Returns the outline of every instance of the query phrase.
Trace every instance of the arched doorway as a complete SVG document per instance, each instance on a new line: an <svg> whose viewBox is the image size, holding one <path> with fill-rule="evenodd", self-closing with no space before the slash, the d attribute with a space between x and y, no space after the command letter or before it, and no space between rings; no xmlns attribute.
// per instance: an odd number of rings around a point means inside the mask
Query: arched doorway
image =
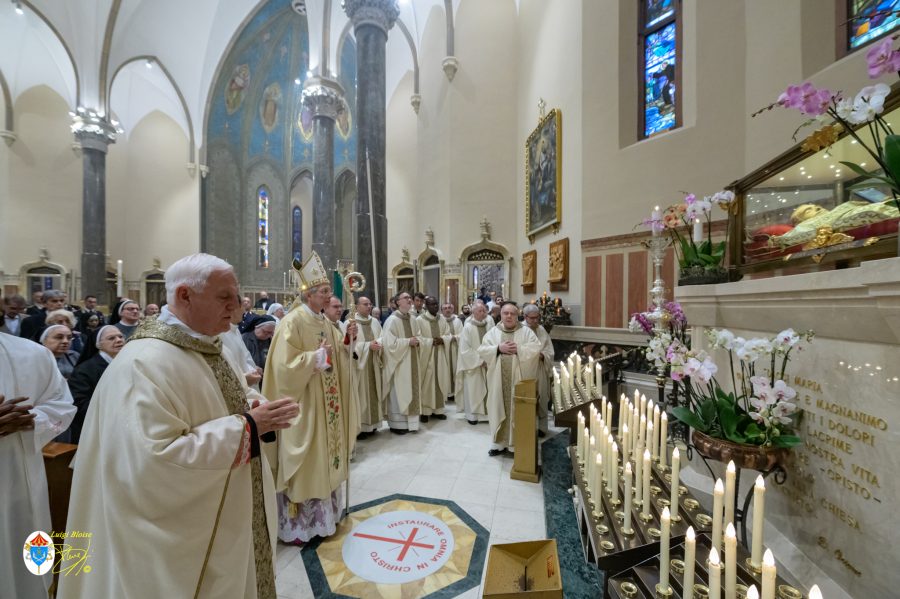
<svg viewBox="0 0 900 599"><path fill-rule="evenodd" d="M509 298L512 292L509 282L509 271L510 253L506 247L491 240L490 223L484 218L481 222L481 241L464 248L461 253L460 260L466 287L466 302L480 295L482 287L486 294L494 293Z"/></svg>

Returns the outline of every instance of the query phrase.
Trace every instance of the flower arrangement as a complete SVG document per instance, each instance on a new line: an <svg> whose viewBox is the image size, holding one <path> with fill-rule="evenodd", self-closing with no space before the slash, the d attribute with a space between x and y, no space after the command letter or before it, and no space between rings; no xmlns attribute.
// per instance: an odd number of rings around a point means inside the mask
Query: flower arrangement
<svg viewBox="0 0 900 599"><path fill-rule="evenodd" d="M728 190L723 190L699 199L694 193L685 193L683 202L669 206L662 214L655 211L651 218L643 220L641 224L650 228L654 235L662 233L669 235L673 242L682 272L693 271L698 272L722 270L727 246L727 227L725 240L713 244L711 231L712 209L714 204L726 212L729 219L736 209L734 192ZM707 224L705 237L702 225L704 219Z"/></svg>
<svg viewBox="0 0 900 599"><path fill-rule="evenodd" d="M840 133L845 130L878 164L881 172L870 173L856 163L845 161L840 163L867 179L850 187L869 187L874 184L887 185L892 192L894 202L900 210L900 135L895 134L890 125L882 116L886 97L891 93L890 87L883 83L865 86L854 97L846 96L842 92L816 88L810 81L799 85L790 85L779 97L777 101L753 114L754 117L776 107L795 109L809 118L798 127L793 134L796 141L798 131L814 123L818 128L806 138L801 147L805 151L817 151L829 147L837 141ZM900 51L893 49L894 37L889 37L871 47L866 56L868 73L872 79L900 71ZM871 143L867 143L858 133L858 126L865 126L871 137Z"/></svg>
<svg viewBox="0 0 900 599"><path fill-rule="evenodd" d="M664 358L661 347L652 349L654 357L669 365L672 380L682 382L687 403L673 409L674 416L691 427L709 436L741 444L787 448L800 444L801 440L795 433L795 419L798 408L794 400L798 393L786 383L785 373L792 351L801 349L801 341L811 342L814 334L811 330L801 335L788 328L774 337L745 339L725 330L709 330L708 335L712 348L728 350L732 391L726 392L717 379L719 368L710 355L704 350L690 348L678 339L673 339L665 348Z"/></svg>
<svg viewBox="0 0 900 599"><path fill-rule="evenodd" d="M690 338L687 332L687 319L680 304L675 301L670 301L663 304L663 309L667 316L666 329L658 334L654 333L653 310L633 314L629 323L629 331L634 332L644 332L651 336L648 346L644 352L647 362L652 363L658 373L665 373L668 365L665 359L667 348L676 340L689 346Z"/></svg>

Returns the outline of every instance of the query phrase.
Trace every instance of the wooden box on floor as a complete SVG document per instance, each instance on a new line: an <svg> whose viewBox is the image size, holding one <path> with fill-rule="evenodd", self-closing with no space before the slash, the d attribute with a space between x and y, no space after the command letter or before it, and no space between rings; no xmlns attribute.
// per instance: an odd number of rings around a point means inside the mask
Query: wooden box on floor
<svg viewBox="0 0 900 599"><path fill-rule="evenodd" d="M511 599L525 597L535 599L563 599L562 580L559 565L556 541L552 539L492 545L489 551L482 595L486 599Z"/></svg>
<svg viewBox="0 0 900 599"><path fill-rule="evenodd" d="M510 475L511 479L522 480L537 483L539 479L537 456L537 380L532 379L519 382L514 388L514 445L515 449L514 462Z"/></svg>

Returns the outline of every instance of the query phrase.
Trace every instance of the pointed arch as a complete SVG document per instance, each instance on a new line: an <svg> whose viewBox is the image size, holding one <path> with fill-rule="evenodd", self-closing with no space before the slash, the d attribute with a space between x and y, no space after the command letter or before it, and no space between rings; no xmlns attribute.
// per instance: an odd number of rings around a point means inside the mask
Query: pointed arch
<svg viewBox="0 0 900 599"><path fill-rule="evenodd" d="M28 0L21 0L21 3L26 6L37 16L44 22L60 43L67 55L74 74L76 90L75 91L75 108L81 105L81 90L80 77L73 53L61 34L47 17Z"/></svg>

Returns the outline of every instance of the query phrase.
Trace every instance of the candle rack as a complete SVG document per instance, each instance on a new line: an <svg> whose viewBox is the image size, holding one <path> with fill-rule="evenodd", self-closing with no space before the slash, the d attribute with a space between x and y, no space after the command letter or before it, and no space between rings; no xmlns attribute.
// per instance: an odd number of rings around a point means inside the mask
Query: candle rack
<svg viewBox="0 0 900 599"><path fill-rule="evenodd" d="M577 414L582 411L586 417L589 412L589 405L594 404L599 410L603 393L599 392L588 394L581 382L575 382L571 400L562 393L554 392L553 397L554 425L558 427L568 427L570 431L570 442L575 442L575 436L577 432ZM609 355L597 360L601 365L601 374L606 386L606 395L609 401L618 396L618 380L625 353L617 353ZM617 402L613 401L613 410L617 413L618 407ZM605 384L601 381L601 387Z"/></svg>
<svg viewBox="0 0 900 599"><path fill-rule="evenodd" d="M659 582L659 552L651 556L641 556L625 569L607 578L604 599L654 599L658 597L656 586ZM709 596L709 571L708 560L711 547L710 537L706 533L696 536L695 570L693 594L685 595L683 587L684 547L682 542L673 540L670 552L670 579L669 584L672 592L665 599L722 599ZM749 555L741 545L737 545L737 599L745 599L748 586L755 585L759 591L761 584L760 574L756 574L746 567L746 561ZM775 594L776 599L807 599L808 595L782 576L776 575ZM722 575L724 597L724 568Z"/></svg>
<svg viewBox="0 0 900 599"><path fill-rule="evenodd" d="M662 509L668 506L671 493L671 470L662 471L656 463L651 466L651 502L649 520L641 518L641 505L633 505L631 523L633 533L628 534L623 530L624 482L621 476L617 476L619 503L614 506L605 488L601 495L602 517L595 516L595 498L591 497L574 447L569 447L573 468L574 487L577 504L577 518L586 561L596 564L603 571L618 571L659 552ZM673 541L683 538L690 526L697 533L710 530L712 523L711 515L704 511L685 486L679 485L679 520L671 522L671 537Z"/></svg>

